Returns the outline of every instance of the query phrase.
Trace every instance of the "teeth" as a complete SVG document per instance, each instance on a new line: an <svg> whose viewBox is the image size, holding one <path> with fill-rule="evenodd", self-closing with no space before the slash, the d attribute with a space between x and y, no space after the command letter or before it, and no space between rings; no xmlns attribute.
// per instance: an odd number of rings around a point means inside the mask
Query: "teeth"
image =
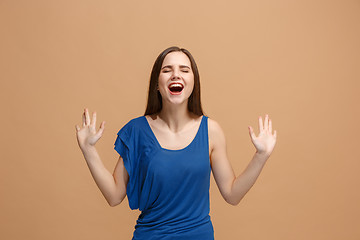
<svg viewBox="0 0 360 240"><path fill-rule="evenodd" d="M182 85L177 83L173 83L175 84L170 84L169 87L182 87Z"/></svg>

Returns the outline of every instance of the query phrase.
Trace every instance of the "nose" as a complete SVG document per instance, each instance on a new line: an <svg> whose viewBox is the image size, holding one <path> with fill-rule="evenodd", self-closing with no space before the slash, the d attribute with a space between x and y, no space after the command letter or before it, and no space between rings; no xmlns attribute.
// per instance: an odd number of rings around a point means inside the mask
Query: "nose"
<svg viewBox="0 0 360 240"><path fill-rule="evenodd" d="M172 80L180 79L181 77L180 70L175 68L171 77Z"/></svg>

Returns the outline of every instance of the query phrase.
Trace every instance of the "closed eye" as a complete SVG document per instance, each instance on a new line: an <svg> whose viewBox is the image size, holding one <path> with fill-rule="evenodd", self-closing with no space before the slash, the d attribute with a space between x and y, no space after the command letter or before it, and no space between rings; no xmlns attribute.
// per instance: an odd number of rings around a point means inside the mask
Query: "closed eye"
<svg viewBox="0 0 360 240"><path fill-rule="evenodd" d="M190 68L187 66L181 65L180 68L182 72L186 72L186 73L190 71Z"/></svg>

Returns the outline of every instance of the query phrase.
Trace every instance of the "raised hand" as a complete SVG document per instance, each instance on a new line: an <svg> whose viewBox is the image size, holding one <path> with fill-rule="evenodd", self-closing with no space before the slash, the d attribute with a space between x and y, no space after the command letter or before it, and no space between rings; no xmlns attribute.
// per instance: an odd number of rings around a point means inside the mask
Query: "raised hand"
<svg viewBox="0 0 360 240"><path fill-rule="evenodd" d="M260 132L258 136L255 135L252 127L250 125L249 128L249 132L251 139L251 140L255 147L257 152L263 154L270 155L275 147L277 134L276 129L272 135L272 122L268 115L266 113L264 124L263 123L262 118L263 117L259 116L259 130Z"/></svg>
<svg viewBox="0 0 360 240"><path fill-rule="evenodd" d="M103 133L105 126L105 121L102 122L98 131L96 131L96 112L93 112L93 119L91 120L89 115L89 111L86 107L82 116L82 125L81 129L78 125L75 126L76 130L77 140L79 145L81 149L92 146L94 146L96 143L101 137Z"/></svg>

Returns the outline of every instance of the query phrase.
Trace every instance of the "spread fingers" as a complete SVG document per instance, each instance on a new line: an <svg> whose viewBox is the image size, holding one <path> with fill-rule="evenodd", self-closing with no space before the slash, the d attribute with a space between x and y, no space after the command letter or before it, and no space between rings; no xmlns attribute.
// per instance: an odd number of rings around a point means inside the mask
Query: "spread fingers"
<svg viewBox="0 0 360 240"><path fill-rule="evenodd" d="M265 116L264 125L264 129L265 131L268 130L269 124L269 117L267 113Z"/></svg>
<svg viewBox="0 0 360 240"><path fill-rule="evenodd" d="M263 130L263 123L262 118L260 115L258 121L259 119L259 131L262 132Z"/></svg>
<svg viewBox="0 0 360 240"><path fill-rule="evenodd" d="M89 112L87 108L85 108L85 123L87 126L90 125L90 119Z"/></svg>
<svg viewBox="0 0 360 240"><path fill-rule="evenodd" d="M93 112L93 118L91 122L91 125L94 127L96 127L96 112Z"/></svg>

